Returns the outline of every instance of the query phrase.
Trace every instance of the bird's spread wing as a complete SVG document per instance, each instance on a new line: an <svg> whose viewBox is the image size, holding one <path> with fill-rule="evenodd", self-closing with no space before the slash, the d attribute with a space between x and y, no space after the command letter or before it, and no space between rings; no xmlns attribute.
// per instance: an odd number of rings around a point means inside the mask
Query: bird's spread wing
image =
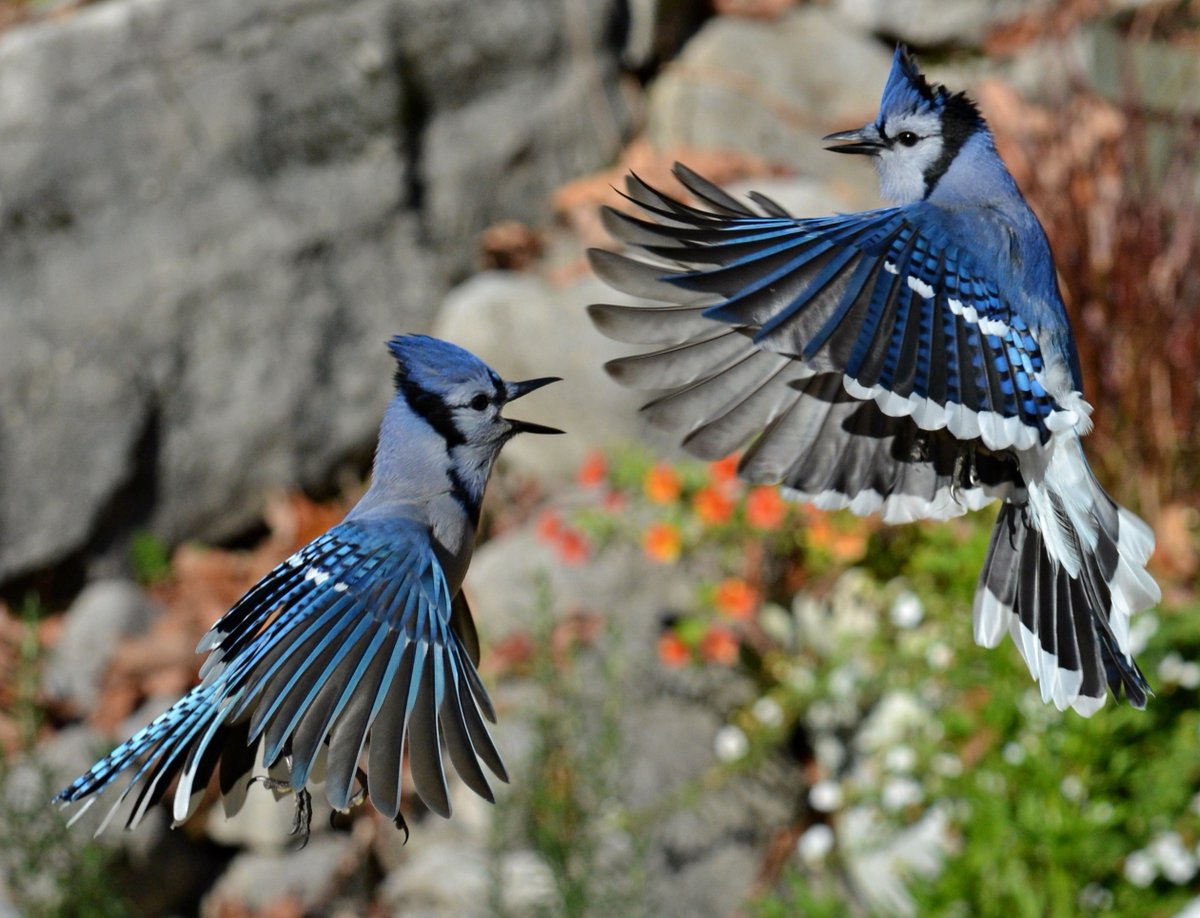
<svg viewBox="0 0 1200 918"><path fill-rule="evenodd" d="M1009 493L1019 478L1014 460L996 453L1010 445L1032 446L1066 418L1041 384L1042 356L1033 336L947 241L927 239L906 209L800 221L763 196L752 196L763 213L759 215L680 166L677 173L707 208L687 206L631 178L630 195L654 220L644 220L609 211L604 218L614 235L651 256L647 261L598 250L591 254L596 273L618 289L665 304L652 306L594 305L591 318L611 338L654 347L651 351L610 362L608 371L624 385L661 392L644 410L653 422L684 430L684 446L702 458L719 458L754 440L740 470L749 481L780 482L795 496L829 509L847 507L858 513L880 512L888 522L955 516Z"/></svg>
<svg viewBox="0 0 1200 918"><path fill-rule="evenodd" d="M989 450L1031 447L1078 420L1073 411L1059 405L1043 386L1044 360L1036 336L990 276L939 228L936 208L924 203L857 214L808 219L780 215L783 209L759 197L760 215L681 166L676 174L708 207L687 206L631 178L630 195L652 219L641 219L608 210L605 223L616 237L647 254L651 260L638 260L602 251L593 255L597 274L620 290L677 305L638 311L625 307L595 307L594 316L614 336L665 344L659 352L614 362L613 373L639 386L679 389L694 385L703 375L710 389L725 389L715 381L727 373L753 375L745 362L755 349L798 361L805 371L839 374L849 395L876 403L887 417L909 417L923 431L947 430L955 439L981 439ZM759 386L790 384L770 374L781 362L753 364Z"/></svg>
<svg viewBox="0 0 1200 918"><path fill-rule="evenodd" d="M415 790L432 811L449 816L450 804L442 763L443 745L464 782L490 801L493 796L481 764L506 781L505 768L483 722L495 714L469 653L452 624L452 597L424 527L402 520L343 522L272 570L212 628L197 650L211 652L202 670L202 685L65 790L59 799L72 801L101 790L123 770L138 767L122 798L140 783L139 803L131 823L160 795L172 774L182 774L175 798L175 819L184 820L193 808L192 791L203 789L221 757L221 784L225 790L253 764L253 747L262 739L265 766L288 762L288 784L303 789L323 747L327 746L326 793L334 808L348 807L362 751L367 744L369 791L374 806L393 819L399 813L403 756L407 749Z"/></svg>

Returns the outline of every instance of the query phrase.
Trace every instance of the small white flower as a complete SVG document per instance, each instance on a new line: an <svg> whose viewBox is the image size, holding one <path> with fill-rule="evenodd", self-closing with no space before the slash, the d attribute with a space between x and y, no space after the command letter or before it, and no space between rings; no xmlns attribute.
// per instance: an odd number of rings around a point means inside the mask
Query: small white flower
<svg viewBox="0 0 1200 918"><path fill-rule="evenodd" d="M814 753L816 760L826 771L835 772L841 767L846 758L846 749L844 745L839 739L832 735L825 734L818 737L814 744Z"/></svg>
<svg viewBox="0 0 1200 918"><path fill-rule="evenodd" d="M830 779L825 779L818 782L811 787L808 795L809 803L816 811L828 813L840 809L844 801L843 791L839 783Z"/></svg>
<svg viewBox="0 0 1200 918"><path fill-rule="evenodd" d="M810 669L805 666L796 664L788 667L785 676L786 683L799 694L806 695L812 691L815 685L815 677Z"/></svg>
<svg viewBox="0 0 1200 918"><path fill-rule="evenodd" d="M1197 861L1191 853L1184 851L1161 861L1161 865L1164 876L1173 883L1177 885L1183 885L1189 883L1197 873Z"/></svg>
<svg viewBox="0 0 1200 918"><path fill-rule="evenodd" d="M963 765L961 759L956 755L949 753L938 753L931 759L931 766L934 772L942 776L951 778L961 776L963 769Z"/></svg>
<svg viewBox="0 0 1200 918"><path fill-rule="evenodd" d="M944 670L950 667L954 660L954 652L948 644L937 640L928 646L925 656L927 664L932 668L938 670Z"/></svg>
<svg viewBox="0 0 1200 918"><path fill-rule="evenodd" d="M919 783L907 777L891 777L885 782L881 796L881 801L884 808L890 811L895 812L920 803L923 799L923 791Z"/></svg>
<svg viewBox="0 0 1200 918"><path fill-rule="evenodd" d="M813 702L808 708L806 714L806 719L810 727L816 732L833 730L838 724L839 719L833 704L823 700Z"/></svg>
<svg viewBox="0 0 1200 918"><path fill-rule="evenodd" d="M1184 665L1184 660L1178 652L1173 651L1165 656L1160 662L1157 669L1159 679L1165 684L1179 683L1181 671Z"/></svg>
<svg viewBox="0 0 1200 918"><path fill-rule="evenodd" d="M889 611L890 620L896 627L906 629L914 628L923 621L924 611L923 604L918 596L910 591L906 590L900 593L893 602Z"/></svg>
<svg viewBox="0 0 1200 918"><path fill-rule="evenodd" d="M1016 742L1009 742L1004 747L1002 753L1004 759L1009 765L1017 766L1023 763L1026 757L1026 751L1023 745Z"/></svg>
<svg viewBox="0 0 1200 918"><path fill-rule="evenodd" d="M1177 885L1181 885L1190 881L1197 871L1197 862L1192 853L1185 847L1179 834L1173 831L1159 833L1152 841L1148 850L1158 864L1166 878Z"/></svg>
<svg viewBox="0 0 1200 918"><path fill-rule="evenodd" d="M714 751L719 761L727 763L736 761L744 757L749 750L749 742L744 732L735 725L726 725L718 729L714 737Z"/></svg>
<svg viewBox="0 0 1200 918"><path fill-rule="evenodd" d="M1088 884L1079 894L1079 903L1081 908L1086 911L1105 911L1112 908L1114 897L1111 891L1102 885L1093 882Z"/></svg>
<svg viewBox="0 0 1200 918"><path fill-rule="evenodd" d="M1137 655L1143 652L1150 638L1157 632L1159 625L1159 619L1152 613L1146 612L1138 615L1133 618L1130 626L1128 642L1131 655Z"/></svg>
<svg viewBox="0 0 1200 918"><path fill-rule="evenodd" d="M778 727L783 723L784 713L780 704L773 698L764 696L760 698L753 704L751 712L755 719L765 726L770 727Z"/></svg>
<svg viewBox="0 0 1200 918"><path fill-rule="evenodd" d="M815 866L824 861L835 845L835 836L831 827L821 822L810 827L802 834L797 843L797 852L801 860L808 866Z"/></svg>
<svg viewBox="0 0 1200 918"><path fill-rule="evenodd" d="M978 771L976 774L976 782L978 787L985 792L990 794L997 795L1005 793L1007 788L1007 783L1002 774L992 771Z"/></svg>
<svg viewBox="0 0 1200 918"><path fill-rule="evenodd" d="M1124 874L1127 880L1134 885L1143 888L1148 887L1153 882L1157 875L1157 868L1153 858L1145 851L1135 851L1127 856L1124 866Z"/></svg>
<svg viewBox="0 0 1200 918"><path fill-rule="evenodd" d="M831 696L835 698L842 698L853 695L856 689L858 681L858 675L852 665L848 664L837 667L830 673L828 683Z"/></svg>
<svg viewBox="0 0 1200 918"><path fill-rule="evenodd" d="M1183 664L1178 675L1178 683L1183 688L1191 690L1200 687L1200 664L1194 661L1188 661Z"/></svg>
<svg viewBox="0 0 1200 918"><path fill-rule="evenodd" d="M1082 800L1086 793L1086 788L1083 781L1076 775L1070 774L1063 778L1060 784L1060 791L1065 798L1073 802L1077 802Z"/></svg>
<svg viewBox="0 0 1200 918"><path fill-rule="evenodd" d="M917 759L916 752L908 745L898 745L887 750L884 757L884 765L887 770L900 773L910 773L915 767Z"/></svg>
<svg viewBox="0 0 1200 918"><path fill-rule="evenodd" d="M1106 824L1111 821L1115 814L1115 810L1112 804L1104 800L1093 803L1088 810L1088 816L1091 821L1100 824Z"/></svg>
<svg viewBox="0 0 1200 918"><path fill-rule="evenodd" d="M859 749L869 752L895 745L911 732L924 727L930 721L930 712L913 694L902 691L891 691L884 695L876 705L860 729L855 742Z"/></svg>

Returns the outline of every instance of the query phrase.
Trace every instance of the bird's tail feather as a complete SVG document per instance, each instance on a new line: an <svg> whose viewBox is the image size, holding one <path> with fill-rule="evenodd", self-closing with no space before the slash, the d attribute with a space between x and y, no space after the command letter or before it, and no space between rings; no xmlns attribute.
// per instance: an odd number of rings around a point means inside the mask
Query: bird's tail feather
<svg viewBox="0 0 1200 918"><path fill-rule="evenodd" d="M992 648L1009 632L1046 699L1062 710L1069 706L1087 717L1104 704L1107 686L1118 699L1124 693L1134 707L1143 708L1150 688L1132 656L1129 640L1129 617L1159 601L1159 590L1144 566L1153 548L1153 535L1144 522L1114 503L1094 479L1077 449L1067 446L1068 474L1063 475L1063 459L1052 457L1042 474L1029 482L1029 501L1003 505L980 578L974 609L975 641Z"/></svg>
<svg viewBox="0 0 1200 918"><path fill-rule="evenodd" d="M97 795L108 788L123 773L136 768L127 786L117 798L98 830L98 835L122 808L130 794L138 787L138 792L125 819L126 828L132 828L141 821L149 807L161 799L175 775L182 769L191 751L202 760L196 769L198 787L203 788L216 765L217 756L226 742L222 729L212 729L221 712L213 700L211 687L200 685L75 780L54 798L57 803L69 804ZM72 817L76 820L91 805L90 801ZM195 738L204 735L206 742L194 747Z"/></svg>

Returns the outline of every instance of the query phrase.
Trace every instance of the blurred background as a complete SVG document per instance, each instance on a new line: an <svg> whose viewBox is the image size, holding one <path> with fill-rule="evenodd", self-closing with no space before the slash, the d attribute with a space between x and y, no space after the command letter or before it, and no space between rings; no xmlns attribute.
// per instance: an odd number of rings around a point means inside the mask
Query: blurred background
<svg viewBox="0 0 1200 918"><path fill-rule="evenodd" d="M491 0L0 0L0 915L958 915L1200 915L1200 601L1200 443L1198 439L1200 3L1133 0ZM735 190L760 189L803 216L878 204L870 164L824 154L819 137L872 118L897 39L916 48L930 76L979 99L1007 162L1048 230L1078 339L1096 428L1085 444L1102 483L1154 525L1163 605L1136 618L1132 636L1156 695L1144 713L1111 703L1090 721L1046 707L1010 642L988 652L971 644L970 603L994 514L900 528L784 504L773 489L740 486L729 463L691 463L637 419L638 399L609 383L600 365L622 350L591 330L583 306L615 297L588 274L584 248L608 243L596 215L629 170L669 189L676 159ZM174 832L160 810L137 831L91 838L92 812L70 830L49 797L195 682L197 639L262 573L339 519L362 490L392 373L383 342L397 332L431 332L472 349L509 378L561 374L522 414L573 436L512 444L492 485L468 590L485 645L483 672L499 708L498 741L514 777L492 808L456 784L450 822L409 805L410 841L366 807L332 824L319 808L307 848L288 838L293 802L252 791L244 814L229 822L212 806Z"/></svg>

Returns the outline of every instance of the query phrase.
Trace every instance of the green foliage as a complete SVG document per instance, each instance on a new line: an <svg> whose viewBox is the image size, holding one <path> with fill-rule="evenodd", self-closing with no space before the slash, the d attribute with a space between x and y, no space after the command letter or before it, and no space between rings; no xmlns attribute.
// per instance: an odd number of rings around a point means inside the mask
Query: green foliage
<svg viewBox="0 0 1200 918"><path fill-rule="evenodd" d="M58 789L51 769L33 755L19 760L20 753L32 750L45 718L38 699L42 658L36 628L41 615L38 603L31 597L22 609L23 624L14 677L14 708L19 726L20 750L0 749L0 853L0 869L7 892L20 914L31 916L87 916L91 918L119 918L131 914L112 877L113 852L68 830L63 812L48 803Z"/></svg>
<svg viewBox="0 0 1200 918"><path fill-rule="evenodd" d="M170 552L166 544L159 538L150 532L142 530L133 534L129 547L129 553L135 580L143 586L163 582L171 577L171 565Z"/></svg>
<svg viewBox="0 0 1200 918"><path fill-rule="evenodd" d="M686 647L702 646L714 606L711 584L723 577L744 577L759 589L755 627L737 626L742 651L733 663L748 669L759 687L758 696L727 716L748 741L740 767L754 767L777 756L784 744L811 749L811 774L833 792L833 803L816 806L807 788L797 787L801 833L821 823L834 829L833 849L790 859L772 888L748 905L751 915L834 915L854 909L887 914L900 898L919 915L1172 915L1200 893L1200 712L1200 606L1159 609L1136 616L1132 625L1140 662L1158 693L1143 712L1112 700L1090 720L1045 704L1011 641L991 651L973 645L971 603L995 516L987 512L944 523L885 528L841 514L795 511L779 532L748 526L741 492L734 513L717 524L696 521L695 494L710 481L693 463L679 469L680 495L672 502L646 496L650 463L614 458L605 484L624 498L618 514L592 507L582 513L599 545L638 543L647 527L668 519L683 535L678 563L697 571L697 600L672 631ZM722 665L704 654L662 654L668 665Z"/></svg>
<svg viewBox="0 0 1200 918"><path fill-rule="evenodd" d="M519 845L530 847L547 864L554 878L559 903L548 914L570 916L628 913L642 882L637 871L627 873L619 883L599 865L601 837L619 827L623 814L611 812L617 781L621 772L618 691L619 673L616 653L584 654L581 642L556 630L551 613L553 599L545 582L537 584L533 626L532 681L539 691L532 723L534 736L525 776L498 805L494 843L495 855ZM499 888L493 889L493 912L502 913L502 894ZM610 643L616 639L610 626L600 640Z"/></svg>

